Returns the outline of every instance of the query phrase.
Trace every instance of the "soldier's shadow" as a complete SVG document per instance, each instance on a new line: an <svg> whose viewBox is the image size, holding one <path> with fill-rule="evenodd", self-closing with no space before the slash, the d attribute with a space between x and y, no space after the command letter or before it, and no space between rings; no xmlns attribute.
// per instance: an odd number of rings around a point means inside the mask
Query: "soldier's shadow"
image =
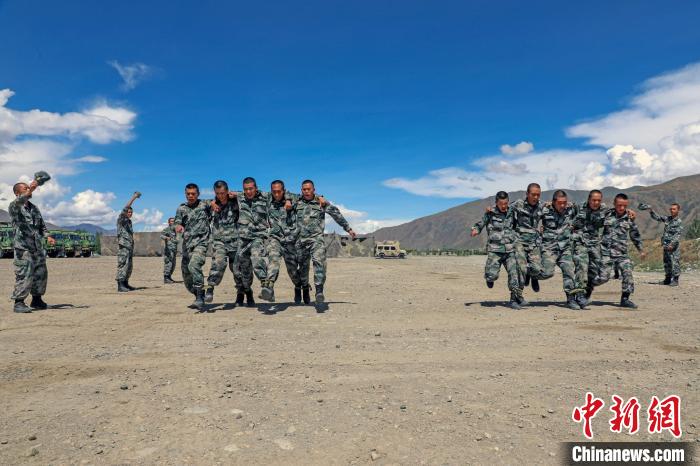
<svg viewBox="0 0 700 466"><path fill-rule="evenodd" d="M277 302L273 303L261 303L257 304L257 309L261 314L266 315L274 315L278 313L286 311L290 306L295 306L294 302Z"/></svg>
<svg viewBox="0 0 700 466"><path fill-rule="evenodd" d="M53 310L74 309L87 309L91 307L87 305L77 305L65 303L63 304L56 304L48 305L48 308L45 310ZM37 309L33 309L33 312L41 311L42 310Z"/></svg>
<svg viewBox="0 0 700 466"><path fill-rule="evenodd" d="M213 304L208 304L204 310L200 311L200 313L214 313L218 311L226 311L235 309L237 307L235 303L215 303Z"/></svg>
<svg viewBox="0 0 700 466"><path fill-rule="evenodd" d="M542 307L556 307L568 309L566 306L565 302L553 301L529 301L528 305L523 307L524 311L529 308ZM510 309L507 301L477 301L473 302L468 302L464 303L465 307L470 307L474 305L480 305L481 307L492 308L502 307Z"/></svg>

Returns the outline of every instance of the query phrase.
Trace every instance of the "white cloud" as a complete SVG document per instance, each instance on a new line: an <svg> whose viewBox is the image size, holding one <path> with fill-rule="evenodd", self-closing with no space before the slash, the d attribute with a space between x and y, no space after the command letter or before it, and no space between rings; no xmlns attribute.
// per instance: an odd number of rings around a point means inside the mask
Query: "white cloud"
<svg viewBox="0 0 700 466"><path fill-rule="evenodd" d="M105 157L93 155L87 155L73 160L76 162L89 163L101 163L107 161Z"/></svg>
<svg viewBox="0 0 700 466"><path fill-rule="evenodd" d="M406 219L382 219L380 220L367 218L366 212L349 209L340 204L336 205L355 232L359 234L366 234L371 233L381 228L398 225L411 221ZM345 234L344 230L329 216L327 215L326 232L333 232Z"/></svg>
<svg viewBox="0 0 700 466"><path fill-rule="evenodd" d="M134 89L140 82L152 75L153 69L147 65L142 63L135 63L127 65L121 65L117 60L113 60L107 63L114 68L119 74L123 81L122 90L127 91Z"/></svg>
<svg viewBox="0 0 700 466"><path fill-rule="evenodd" d="M504 145L500 148L501 155L481 157L472 162L472 168L450 167L433 170L426 175L417 179L395 178L384 181L384 185L420 195L456 198L489 196L500 190L521 190L532 180L548 188L564 188L587 189L611 186L622 188L660 183L675 177L700 172L700 62L675 71L647 80L624 109L568 128L566 134L570 137L582 137L595 148L580 150L556 149L537 153L532 143L522 142L514 146Z"/></svg>
<svg viewBox="0 0 700 466"><path fill-rule="evenodd" d="M523 141L513 146L506 144L500 146L500 150L502 154L507 155L521 155L529 153L533 151L534 147L533 143L525 141Z"/></svg>
<svg viewBox="0 0 700 466"><path fill-rule="evenodd" d="M114 223L118 214L109 204L117 197L111 192L104 193L91 190L87 190L78 193L72 197L71 201L61 201L53 206L44 207L43 212L44 217L53 223L65 225L71 225L85 222L100 225L104 225Z"/></svg>

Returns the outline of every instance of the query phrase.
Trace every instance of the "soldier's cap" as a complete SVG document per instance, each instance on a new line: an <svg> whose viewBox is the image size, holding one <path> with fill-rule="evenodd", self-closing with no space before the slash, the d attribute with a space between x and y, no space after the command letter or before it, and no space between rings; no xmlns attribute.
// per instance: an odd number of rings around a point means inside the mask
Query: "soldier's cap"
<svg viewBox="0 0 700 466"><path fill-rule="evenodd" d="M51 179L51 177L47 172L43 171L39 171L34 174L34 178L37 182L39 186L43 185L44 184Z"/></svg>
<svg viewBox="0 0 700 466"><path fill-rule="evenodd" d="M643 203L639 203L638 208L640 210L649 210L651 209L650 205Z"/></svg>

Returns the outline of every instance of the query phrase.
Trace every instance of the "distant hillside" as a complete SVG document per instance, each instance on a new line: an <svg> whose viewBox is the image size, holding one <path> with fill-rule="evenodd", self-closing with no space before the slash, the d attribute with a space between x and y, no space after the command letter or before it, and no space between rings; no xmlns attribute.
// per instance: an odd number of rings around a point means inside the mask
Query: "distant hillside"
<svg viewBox="0 0 700 466"><path fill-rule="evenodd" d="M8 223L11 221L10 216L8 212L2 209L0 209L0 223L4 223L2 222ZM54 224L47 222L46 221L47 228L50 229L60 229L62 228Z"/></svg>
<svg viewBox="0 0 700 466"><path fill-rule="evenodd" d="M485 243L485 233L473 239L469 235L470 227L483 216L485 207L494 203L493 197L485 199L469 202L435 214L417 219L398 226L383 228L373 233L377 241L399 240L403 248L418 249L454 248L463 249L481 248ZM630 196L630 206L635 209L639 202L649 203L658 213L666 213L668 205L672 202L679 202L682 206L681 215L685 224L689 224L693 220L700 217L700 174L678 178L659 185L643 187L634 187L622 190L611 187L603 188L604 202L611 205L614 195L622 191ZM637 221L644 238L654 238L659 236L663 229L663 225L650 219L648 212L640 212ZM567 190L570 198L577 202L585 201L588 191ZM525 196L525 191L509 192L511 201ZM545 191L542 196L542 200L550 200L554 191Z"/></svg>
<svg viewBox="0 0 700 466"><path fill-rule="evenodd" d="M63 228L67 230L71 230L75 231L79 230L94 234L109 235L116 235L116 230L112 229L108 230L96 225L87 223L83 223L73 226L64 226Z"/></svg>

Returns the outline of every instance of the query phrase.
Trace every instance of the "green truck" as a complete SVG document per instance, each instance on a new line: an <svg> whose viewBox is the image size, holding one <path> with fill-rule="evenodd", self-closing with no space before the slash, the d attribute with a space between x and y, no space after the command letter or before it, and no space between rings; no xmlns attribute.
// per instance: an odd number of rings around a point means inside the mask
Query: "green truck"
<svg viewBox="0 0 700 466"><path fill-rule="evenodd" d="M49 234L55 241L55 245L52 246L44 239L44 246L49 257L89 257L93 255L96 250L96 242L95 235L82 231L54 230L49 230Z"/></svg>
<svg viewBox="0 0 700 466"><path fill-rule="evenodd" d="M3 224L4 225L0 225L0 258L6 258L4 257L13 258L14 256L14 249L13 245L14 241L14 230L12 226Z"/></svg>
<svg viewBox="0 0 700 466"><path fill-rule="evenodd" d="M95 235L87 232L80 231L76 232L80 239L80 248L79 253L84 257L91 257L96 250L96 240Z"/></svg>

